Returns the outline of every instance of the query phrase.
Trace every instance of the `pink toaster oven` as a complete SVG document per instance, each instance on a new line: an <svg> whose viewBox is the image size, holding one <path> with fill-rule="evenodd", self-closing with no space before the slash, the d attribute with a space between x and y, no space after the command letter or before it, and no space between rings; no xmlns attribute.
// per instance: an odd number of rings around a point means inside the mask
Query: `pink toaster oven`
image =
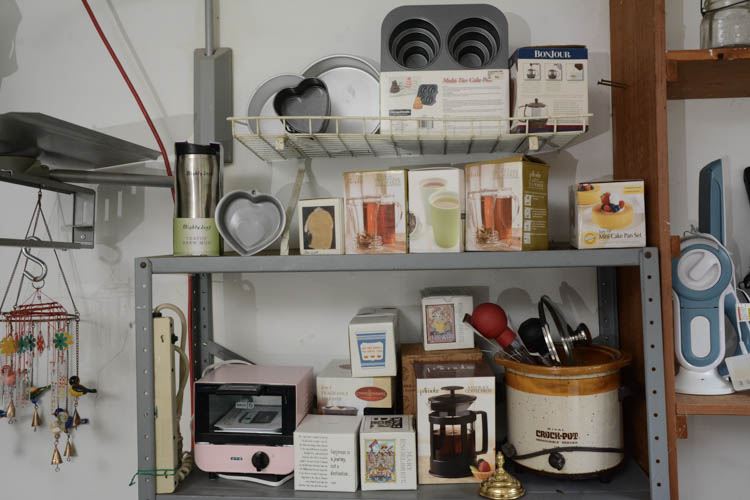
<svg viewBox="0 0 750 500"><path fill-rule="evenodd" d="M217 368L195 383L194 422L195 441L194 450L195 463L199 469L210 473L288 475L294 468L293 432L311 408L314 392L313 369L308 367L225 365Z"/></svg>

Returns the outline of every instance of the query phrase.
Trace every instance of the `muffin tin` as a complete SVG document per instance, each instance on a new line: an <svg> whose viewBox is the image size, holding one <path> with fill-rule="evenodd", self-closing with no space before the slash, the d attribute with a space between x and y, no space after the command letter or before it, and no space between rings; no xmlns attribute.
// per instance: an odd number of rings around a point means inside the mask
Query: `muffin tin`
<svg viewBox="0 0 750 500"><path fill-rule="evenodd" d="M406 6L395 8L385 18L381 27L381 71L491 69L508 69L508 26L506 17L498 8L484 4L442 5Z"/></svg>

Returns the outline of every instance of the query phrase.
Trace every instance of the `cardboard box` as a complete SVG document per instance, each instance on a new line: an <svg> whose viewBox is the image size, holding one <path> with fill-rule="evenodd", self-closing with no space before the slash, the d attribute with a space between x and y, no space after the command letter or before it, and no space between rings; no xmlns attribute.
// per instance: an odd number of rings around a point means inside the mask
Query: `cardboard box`
<svg viewBox="0 0 750 500"><path fill-rule="evenodd" d="M489 367L483 362L473 363L420 363L416 365L417 387L417 436L418 476L419 484L436 484L481 482L472 473L470 465L478 466L480 460L488 462L493 471L495 462L495 377ZM430 413L443 415L447 412L433 412L430 399L439 396L445 397L450 395L449 387L455 388L455 394L465 397L475 398L468 405L467 411L473 412L475 419L472 427L464 425L446 425L441 427L440 423L430 423ZM447 465L446 455L453 456L469 449L459 445L451 445L451 437L458 443L473 439L475 444L473 457L459 467L450 467L450 477L446 477ZM441 432L450 438L432 439L432 432ZM443 463L434 465L430 457L437 457ZM431 446L440 446L442 441L442 448L432 453ZM474 429L473 434L462 434L467 428Z"/></svg>
<svg viewBox="0 0 750 500"><path fill-rule="evenodd" d="M460 289L440 288L431 288L422 291L422 313L423 341L425 351L469 348L474 348L474 332L462 322L465 314L471 314L473 310L473 297L470 291Z"/></svg>
<svg viewBox="0 0 750 500"><path fill-rule="evenodd" d="M299 200L297 209L299 234L300 255L344 254L343 229L344 225L343 204L342 198L327 198L325 199L317 199Z"/></svg>
<svg viewBox="0 0 750 500"><path fill-rule="evenodd" d="M573 116L574 118L560 119L556 121L558 131L585 130L588 125L588 118L580 116L588 114L588 52L586 46L540 46L536 47L523 47L516 50L511 59L511 88L513 116L528 118L528 132L554 132L555 121L547 119L551 116ZM513 121L512 132L526 132L526 121Z"/></svg>
<svg viewBox="0 0 750 500"><path fill-rule="evenodd" d="M357 315L350 321L349 328L350 362L353 377L396 377L398 370L397 356L398 344L398 319L397 308L366 308L359 311Z"/></svg>
<svg viewBox="0 0 750 500"><path fill-rule="evenodd" d="M317 376L316 385L318 412L326 414L337 414L362 415L366 408L388 409L395 407L394 382L394 377L369 377L353 378L351 374L351 366L348 360L332 360L321 373Z"/></svg>
<svg viewBox="0 0 750 500"><path fill-rule="evenodd" d="M499 122L497 118L509 116L509 69L466 70L422 71L423 70L382 72L380 79L380 100L381 116L407 118L403 120L385 120L381 122L381 133L403 133L474 134L496 134L508 132L508 121ZM442 121L428 118L463 118L467 117L483 119L488 121Z"/></svg>
<svg viewBox="0 0 750 500"><path fill-rule="evenodd" d="M417 486L417 470L416 435L412 415L390 415L388 416L367 416L363 418L360 429L360 464L361 486L362 491L375 490L415 490Z"/></svg>
<svg viewBox="0 0 750 500"><path fill-rule="evenodd" d="M499 251L544 250L548 248L548 197L547 192L549 167L540 160L519 155L502 159L469 164L465 165L467 222L466 226L466 249L470 251Z"/></svg>
<svg viewBox="0 0 750 500"><path fill-rule="evenodd" d="M410 227L409 253L462 252L464 235L463 220L465 199L464 192L464 171L456 168L430 168L426 169L410 170L408 174Z"/></svg>
<svg viewBox="0 0 750 500"><path fill-rule="evenodd" d="M416 415L417 411L416 402L416 380L415 365L418 363L433 362L479 362L484 359L483 354L479 349L461 349L434 351L425 351L422 342L403 344L400 346L402 390L403 413Z"/></svg>
<svg viewBox="0 0 750 500"><path fill-rule="evenodd" d="M295 490L353 492L357 490L359 477L358 470L358 437L360 416L311 415L306 416L294 433L294 453L295 469L294 486Z"/></svg>
<svg viewBox="0 0 750 500"><path fill-rule="evenodd" d="M644 184L642 180L581 183L571 187L571 243L574 247L583 249L594 248L609 248L642 247L646 246L646 233Z"/></svg>
<svg viewBox="0 0 750 500"><path fill-rule="evenodd" d="M345 247L348 254L407 253L407 179L406 170L400 169L383 171L344 172L345 212Z"/></svg>

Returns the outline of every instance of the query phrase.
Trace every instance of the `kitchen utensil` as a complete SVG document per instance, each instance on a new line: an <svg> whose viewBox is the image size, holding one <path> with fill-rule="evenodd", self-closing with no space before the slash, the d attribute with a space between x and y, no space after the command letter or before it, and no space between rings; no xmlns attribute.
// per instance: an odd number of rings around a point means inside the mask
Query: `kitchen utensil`
<svg viewBox="0 0 750 500"><path fill-rule="evenodd" d="M573 365L577 363L575 356L574 346L578 343L591 343L591 335L588 328L585 324L581 323L574 329L570 327L561 311L551 300L547 295L541 297L538 305L539 317L541 324L545 342L552 362L556 365ZM551 317L556 329L563 348L563 356L559 351L551 330L548 315Z"/></svg>
<svg viewBox="0 0 750 500"><path fill-rule="evenodd" d="M701 43L701 48L706 49L724 47L743 47L750 46L750 0L745 1L731 0L701 0L701 8L702 20L700 25Z"/></svg>
<svg viewBox="0 0 750 500"><path fill-rule="evenodd" d="M381 71L426 70L453 70L486 68L508 69L508 25L504 14L493 6L480 4L456 5L431 5L403 6L392 10L384 19L381 28Z"/></svg>
<svg viewBox="0 0 750 500"><path fill-rule="evenodd" d="M295 87L305 79L301 75L283 74L272 77L258 86L253 93L248 106L248 116L252 117L259 116L277 116L273 104L274 98L279 91L283 89ZM280 120L259 120L260 130L258 130L256 121L250 119L248 126L251 132L266 135L282 135L285 133L283 125Z"/></svg>
<svg viewBox="0 0 750 500"><path fill-rule="evenodd" d="M305 78L297 86L280 90L275 96L273 102L274 110L279 117L290 116L329 116L331 112L331 102L326 83L317 78ZM286 127L288 132L309 134L326 132L329 120L312 119L286 119Z"/></svg>
<svg viewBox="0 0 750 500"><path fill-rule="evenodd" d="M722 161L716 160L702 169L699 175L699 229L682 238L679 256L672 260L672 277L673 299L675 305L674 324L676 357L681 367L675 378L675 392L686 394L728 394L735 391L727 380L723 363L726 353L725 323L729 322L740 337L740 342L750 346L750 330L747 323L739 323L737 319L737 297L734 287L734 265L724 243L725 239ZM742 349L738 344L737 354Z"/></svg>
<svg viewBox="0 0 750 500"><path fill-rule="evenodd" d="M220 255L220 240L214 220L216 206L221 193L221 147L217 142L207 145L193 144L186 142L175 143L176 164L175 173L175 213L173 227L173 250L175 255Z"/></svg>
<svg viewBox="0 0 750 500"><path fill-rule="evenodd" d="M507 356L520 361L531 363L535 363L530 357L528 351L516 333L509 328L507 315L501 307L492 303L485 303L477 306L471 315L465 315L464 322L469 324L475 332L488 339L496 341L500 348Z"/></svg>
<svg viewBox="0 0 750 500"><path fill-rule="evenodd" d="M348 117L375 117L379 115L379 83L380 75L377 65L364 58L350 55L331 55L316 61L303 70L302 75L307 78L316 78L322 81L327 85L331 103L331 114L335 116ZM350 120L337 120L338 130L328 130L333 133L353 133L360 134L364 133L373 134L379 130L380 124L379 120L368 120L364 122L354 118Z"/></svg>
<svg viewBox="0 0 750 500"><path fill-rule="evenodd" d="M280 201L272 195L259 193L254 191L234 191L226 194L219 202L216 208L216 223L220 234L231 247L241 255L253 255L268 247L281 235L286 222L286 217L284 208Z"/></svg>
<svg viewBox="0 0 750 500"><path fill-rule="evenodd" d="M430 407L432 411L429 415L430 431L430 474L440 477L453 478L471 476L470 466L476 462L477 455L485 454L488 449L487 413L483 411L473 411L469 409L477 398L471 395L458 393L464 387L456 386L447 386L440 389L449 393L435 396L429 398ZM477 416L481 417L481 448L477 451L476 438L477 431L476 424Z"/></svg>

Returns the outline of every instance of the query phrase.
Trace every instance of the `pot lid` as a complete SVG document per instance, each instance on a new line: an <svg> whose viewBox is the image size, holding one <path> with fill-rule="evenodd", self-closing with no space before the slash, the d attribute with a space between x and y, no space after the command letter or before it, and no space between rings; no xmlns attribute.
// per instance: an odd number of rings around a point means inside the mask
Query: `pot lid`
<svg viewBox="0 0 750 500"><path fill-rule="evenodd" d="M431 397L428 399L433 410L455 411L460 407L467 407L476 400L475 396L464 394L456 394L455 392L464 388L460 386L447 386L440 389L450 393Z"/></svg>
<svg viewBox="0 0 750 500"><path fill-rule="evenodd" d="M539 102L538 98L535 98L533 103L530 103L525 106L527 106L531 108L543 108L547 106L543 103Z"/></svg>

